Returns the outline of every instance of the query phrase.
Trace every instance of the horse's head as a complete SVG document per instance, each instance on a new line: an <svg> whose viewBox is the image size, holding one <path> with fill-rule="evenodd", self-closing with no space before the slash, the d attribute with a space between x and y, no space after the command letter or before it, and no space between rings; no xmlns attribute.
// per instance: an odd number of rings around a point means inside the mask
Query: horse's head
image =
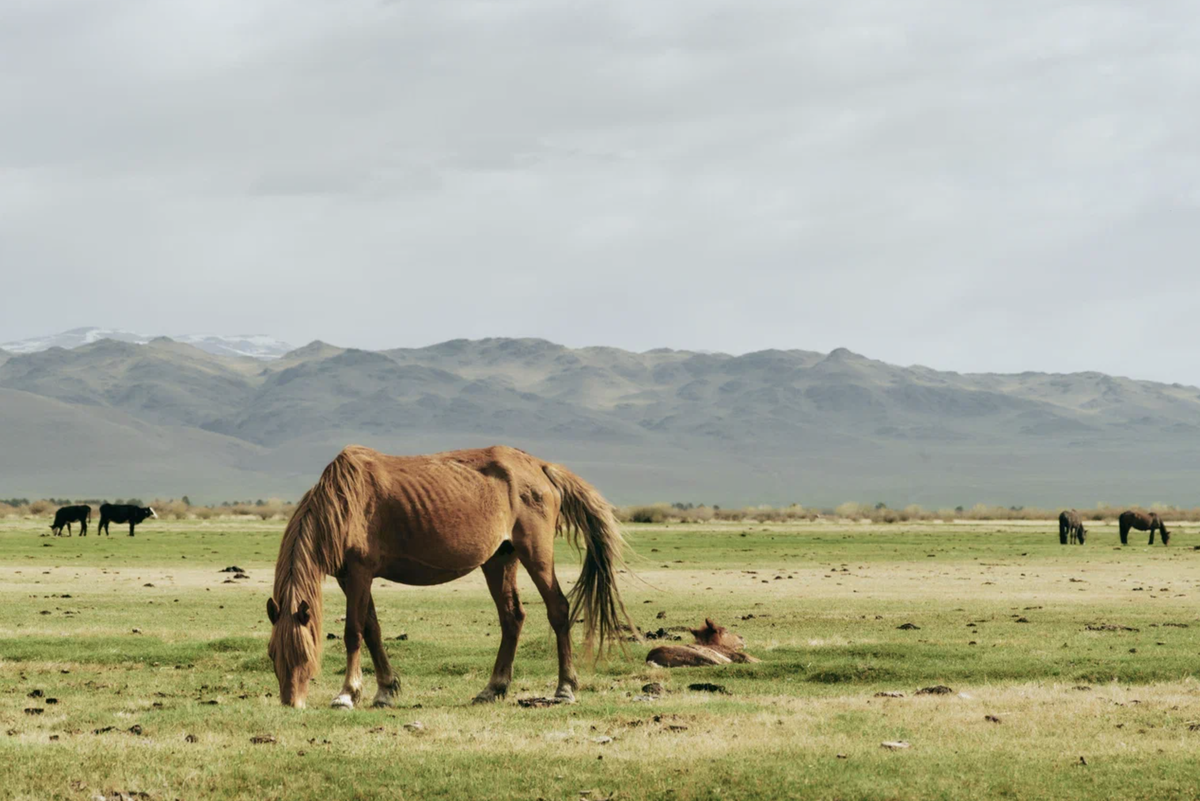
<svg viewBox="0 0 1200 801"><path fill-rule="evenodd" d="M319 624L308 601L302 600L291 610L282 610L273 597L267 601L267 612L273 628L268 647L268 653L273 662L279 685L281 704L299 708L304 707L310 681L316 675L319 664Z"/></svg>
<svg viewBox="0 0 1200 801"><path fill-rule="evenodd" d="M698 644L712 648L731 652L741 650L745 645L744 638L736 634L706 618L704 627L690 630Z"/></svg>

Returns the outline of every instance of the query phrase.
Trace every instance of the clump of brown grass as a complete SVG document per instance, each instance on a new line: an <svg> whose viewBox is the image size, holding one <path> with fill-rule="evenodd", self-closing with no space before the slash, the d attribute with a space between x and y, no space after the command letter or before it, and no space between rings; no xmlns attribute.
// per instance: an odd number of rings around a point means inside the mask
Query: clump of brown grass
<svg viewBox="0 0 1200 801"><path fill-rule="evenodd" d="M760 506L737 508L728 508L661 503L646 505L622 507L617 510L618 520L628 523L698 523L714 521L729 522L757 522L761 523L807 521L834 518L851 521L890 524L923 521L976 521L1057 520L1061 510L1035 507L991 505L980 503L969 508L961 507L929 510L915 503L896 509L881 503L872 505L859 502L846 502L832 509L818 510L797 505L782 507ZM1145 508L1158 512L1167 522L1200 522L1200 508L1185 509L1161 504L1154 504ZM1123 510L1138 506L1113 506L1101 503L1091 510L1080 510L1086 520L1096 522L1115 521Z"/></svg>
<svg viewBox="0 0 1200 801"><path fill-rule="evenodd" d="M217 506L193 505L185 498L179 499L154 499L148 505L153 507L160 518L171 520L199 519L206 520L223 517L241 517L250 516L265 520L288 519L294 511L296 504L277 498L247 502L227 503ZM93 499L72 501L63 499L41 499L30 502L11 498L21 503L0 501L0 517L50 517L60 506L83 503L93 506L93 517L98 513L98 506L105 501Z"/></svg>
<svg viewBox="0 0 1200 801"><path fill-rule="evenodd" d="M618 507L616 513L619 521L627 523L701 523L714 521L733 522L749 521L767 523L817 519L820 513L797 505L782 507L761 506L731 509L702 505L697 506L677 504L656 503L656 504Z"/></svg>

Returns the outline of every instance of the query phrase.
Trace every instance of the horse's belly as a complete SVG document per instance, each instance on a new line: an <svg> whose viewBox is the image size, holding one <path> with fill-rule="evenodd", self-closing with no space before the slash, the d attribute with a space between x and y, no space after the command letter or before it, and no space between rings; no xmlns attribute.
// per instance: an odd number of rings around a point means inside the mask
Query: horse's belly
<svg viewBox="0 0 1200 801"><path fill-rule="evenodd" d="M380 576L390 581L409 585L422 586L436 585L449 582L462 577L473 571L475 567L463 569L449 570L437 568L408 559L397 559L391 561L383 566L380 572Z"/></svg>
<svg viewBox="0 0 1200 801"><path fill-rule="evenodd" d="M381 549L385 562L409 562L435 570L462 575L480 566L490 558L508 537L507 531L502 526L482 524L477 527L431 529L404 532L397 541Z"/></svg>

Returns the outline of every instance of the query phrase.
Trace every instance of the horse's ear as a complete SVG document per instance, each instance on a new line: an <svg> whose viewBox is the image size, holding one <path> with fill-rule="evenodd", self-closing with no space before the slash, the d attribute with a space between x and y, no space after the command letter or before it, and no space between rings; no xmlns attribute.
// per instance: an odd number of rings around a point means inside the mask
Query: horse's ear
<svg viewBox="0 0 1200 801"><path fill-rule="evenodd" d="M710 619L706 617L705 621L707 628L712 631L716 631L719 627Z"/></svg>
<svg viewBox="0 0 1200 801"><path fill-rule="evenodd" d="M302 600L295 614L296 621L303 625L307 625L310 621L310 607L307 601Z"/></svg>
<svg viewBox="0 0 1200 801"><path fill-rule="evenodd" d="M280 615L279 607L273 598L269 598L267 602L267 614L270 621L274 626L277 623Z"/></svg>

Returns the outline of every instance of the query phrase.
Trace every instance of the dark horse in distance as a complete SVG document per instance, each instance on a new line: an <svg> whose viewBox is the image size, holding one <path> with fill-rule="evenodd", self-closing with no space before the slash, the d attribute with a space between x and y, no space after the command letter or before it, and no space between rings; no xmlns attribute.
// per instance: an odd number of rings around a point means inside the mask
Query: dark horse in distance
<svg viewBox="0 0 1200 801"><path fill-rule="evenodd" d="M558 644L558 700L572 702L578 685L572 661L571 623L582 613L587 623L587 643L610 641L629 620L615 584L624 544L612 507L591 485L562 466L548 463L517 449L502 446L407 457L385 455L365 447L349 445L325 469L315 485L305 494L285 529L276 565L273 596L266 606L273 627L268 647L284 706L302 707L320 662L323 577L333 575L346 595L345 644L347 660L344 683L331 706L350 709L358 703L362 689L361 646L364 640L374 664L378 688L374 705L393 706L399 687L387 657L371 593L376 578L417 586L448 583L481 568L499 614L501 642L490 680L474 701L489 702L506 695L525 613L517 593L517 564L523 565L540 593ZM584 547L582 572L568 599L559 584L554 565L554 541L558 533L571 533Z"/></svg>
<svg viewBox="0 0 1200 801"><path fill-rule="evenodd" d="M1086 537L1086 530L1081 516L1076 510L1062 511L1059 517L1059 525L1060 543L1064 545L1069 544L1084 544Z"/></svg>
<svg viewBox="0 0 1200 801"><path fill-rule="evenodd" d="M128 523L130 528L129 536L135 536L135 526L150 518L159 517L151 507L139 507L135 505L123 504L104 504L100 505L100 520L97 526L97 536L102 530L107 536L109 532L109 523L114 522L121 524Z"/></svg>
<svg viewBox="0 0 1200 801"><path fill-rule="evenodd" d="M1119 520L1120 539L1122 544L1128 544L1128 534L1131 528L1141 531L1149 531L1149 546L1154 544L1155 528L1160 531L1163 546L1168 545L1170 534L1158 513L1139 510L1128 510L1121 513Z"/></svg>
<svg viewBox="0 0 1200 801"><path fill-rule="evenodd" d="M63 527L67 528L68 536L71 532L71 523L76 522L80 524L80 536L87 536L87 527L91 512L91 506L85 505L75 505L63 506L56 511L54 521L50 527L55 536L61 536Z"/></svg>

